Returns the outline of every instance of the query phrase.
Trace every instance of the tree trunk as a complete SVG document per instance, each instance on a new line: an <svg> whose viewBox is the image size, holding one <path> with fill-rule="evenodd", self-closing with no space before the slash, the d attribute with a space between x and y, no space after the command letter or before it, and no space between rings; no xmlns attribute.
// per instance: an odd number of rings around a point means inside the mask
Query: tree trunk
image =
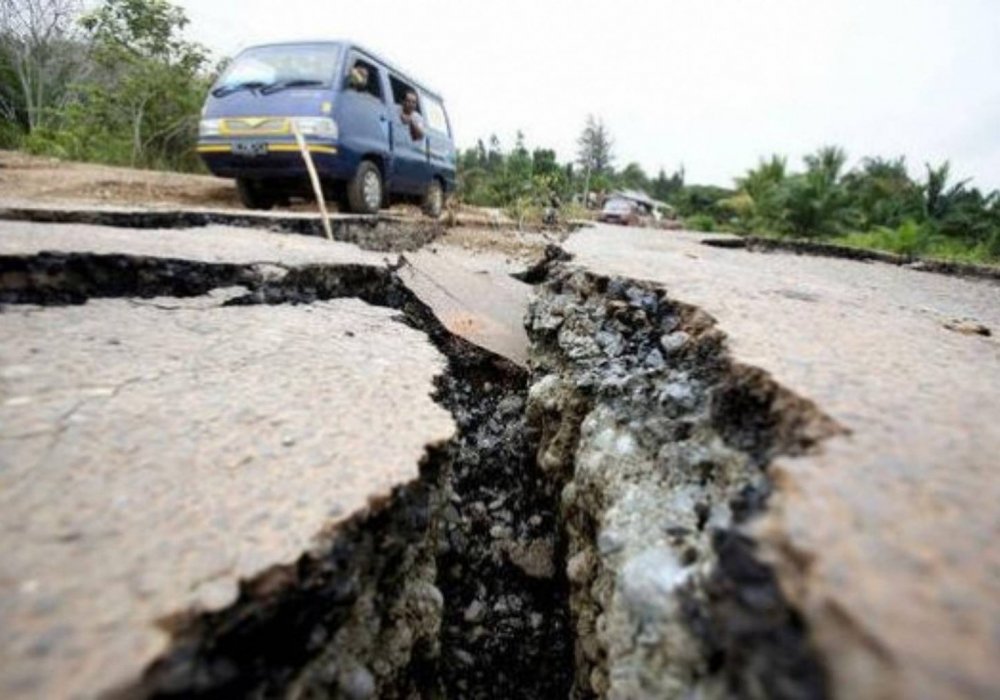
<svg viewBox="0 0 1000 700"><path fill-rule="evenodd" d="M135 167L144 150L142 138L142 124L144 117L146 101L144 100L139 106L133 117L133 139L132 162L132 166Z"/></svg>

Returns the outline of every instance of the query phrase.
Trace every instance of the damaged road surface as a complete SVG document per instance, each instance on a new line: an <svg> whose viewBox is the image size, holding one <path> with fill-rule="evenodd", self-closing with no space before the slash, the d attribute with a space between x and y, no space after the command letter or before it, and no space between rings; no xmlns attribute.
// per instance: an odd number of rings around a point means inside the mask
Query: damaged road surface
<svg viewBox="0 0 1000 700"><path fill-rule="evenodd" d="M592 536L583 536L581 581L591 585L582 612L598 611L596 642L577 651L595 669L595 690L619 697L678 694L675 684L742 696L852 698L952 698L993 696L1000 687L1000 559L996 455L1000 453L1000 285L885 265L781 253L761 254L701 245L703 236L599 227L576 234L564 246L586 275L553 280L533 316L533 337L547 380L545 402L564 425L586 410L574 450L576 490L569 499L570 533L596 518ZM680 618L697 644L681 644L681 659L667 637ZM956 332L955 318L992 334ZM682 657L701 648L693 664ZM650 509L650 488L660 495Z"/></svg>
<svg viewBox="0 0 1000 700"><path fill-rule="evenodd" d="M527 377L516 364L452 336L396 275L399 263L343 244L229 228L137 232L89 226L53 226L16 222L0 231L0 326L6 341L2 351L2 539L15 553L3 560L1 683L5 696L191 695L331 695L341 697L481 696L504 689L543 697L568 693L571 671L565 580L556 563L555 488L531 474L535 451L523 417ZM422 297L436 304L441 290L420 288Z"/></svg>
<svg viewBox="0 0 1000 700"><path fill-rule="evenodd" d="M989 459L1000 451L1000 356L994 335L954 328L1000 329L1000 286L881 265L710 247L685 234L598 227L577 234L529 274L533 288L444 243L399 256L313 238L214 225L166 230L0 221L0 520L0 692L5 697L677 698L986 697L999 685L997 519L1000 490Z"/></svg>

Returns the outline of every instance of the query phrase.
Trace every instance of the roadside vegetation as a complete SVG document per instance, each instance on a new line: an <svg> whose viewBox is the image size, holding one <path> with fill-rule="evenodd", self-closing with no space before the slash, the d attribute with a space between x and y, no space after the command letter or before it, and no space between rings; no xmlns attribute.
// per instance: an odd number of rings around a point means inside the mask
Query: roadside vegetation
<svg viewBox="0 0 1000 700"><path fill-rule="evenodd" d="M212 78L206 49L182 38L188 21L183 11L165 0L103 0L86 11L80 0L0 0L0 146L68 159L138 167L197 172L201 167L194 151L201 104Z"/></svg>
<svg viewBox="0 0 1000 700"><path fill-rule="evenodd" d="M558 202L562 218L582 218L603 195L622 189L640 190L668 205L688 229L781 237L815 239L912 256L927 256L975 262L1000 262L1000 192L985 192L953 177L949 165L927 165L915 179L903 158L866 157L851 170L844 149L827 146L806 157L797 171L780 155L771 156L736 178L731 188L686 183L683 167L650 175L635 161L617 167L612 136L600 118L588 116L578 139L578 151L573 162L560 162L552 148L529 146L521 132L508 147L493 135L458 154L459 200L468 204L503 209L519 221L541 220L545 210ZM0 147L66 159L187 172L204 172L194 150L201 103L218 69L204 47L183 38L188 20L182 9L165 0L103 0L85 5L81 0L0 0Z"/></svg>
<svg viewBox="0 0 1000 700"><path fill-rule="evenodd" d="M910 257L928 257L980 263L1000 263L1000 191L984 193L964 180L953 179L949 163L936 166L926 165L923 178L912 178L904 158L865 157L854 169L847 170L848 154L840 147L824 147L805 157L802 170L792 171L785 157L773 155L735 179L733 189L685 183L683 167L668 176L662 169L652 178L636 162L615 170L611 138L600 121L590 117L580 137L577 161L560 165L551 149L527 148L520 133L512 149L504 150L495 136L463 152L459 162L462 201L518 211L532 205L537 211L555 194L564 202L583 202L586 192L604 194L623 189L641 190L667 204L688 229L709 232L720 231L758 236L820 240L847 246L882 250ZM579 217L583 210L579 204L570 210Z"/></svg>

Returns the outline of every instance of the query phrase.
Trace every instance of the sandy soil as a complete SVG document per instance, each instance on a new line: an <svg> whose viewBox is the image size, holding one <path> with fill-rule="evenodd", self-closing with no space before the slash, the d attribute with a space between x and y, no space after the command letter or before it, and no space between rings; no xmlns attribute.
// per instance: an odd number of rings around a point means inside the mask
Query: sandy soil
<svg viewBox="0 0 1000 700"><path fill-rule="evenodd" d="M240 206L233 181L209 176L133 169L65 161L0 150L0 197L6 199L27 200L55 203L75 202L93 204L161 207L168 206L230 207Z"/></svg>

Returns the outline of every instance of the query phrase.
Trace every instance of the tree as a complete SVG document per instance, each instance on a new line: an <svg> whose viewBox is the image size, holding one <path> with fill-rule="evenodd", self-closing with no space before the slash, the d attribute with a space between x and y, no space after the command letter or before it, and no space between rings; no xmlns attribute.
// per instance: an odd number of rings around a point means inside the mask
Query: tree
<svg viewBox="0 0 1000 700"><path fill-rule="evenodd" d="M614 158L612 149L613 141L602 120L596 118L592 115L588 115L584 129L578 139L578 162L584 171L585 182L584 187L584 202L589 195L591 177L610 176Z"/></svg>
<svg viewBox="0 0 1000 700"><path fill-rule="evenodd" d="M69 96L67 86L79 78L87 67L86 50L80 40L75 22L81 8L80 0L0 0L0 72L12 76L15 80L0 82L0 114L11 121L21 123L29 133L38 129L53 119L64 106Z"/></svg>
<svg viewBox="0 0 1000 700"><path fill-rule="evenodd" d="M888 159L880 157L868 157L863 160L860 167L845 176L844 183L850 197L860 214L862 228L866 230L877 226L895 228L900 227L907 219L918 219L922 213L923 200L920 186L909 177L906 167L905 158Z"/></svg>
<svg viewBox="0 0 1000 700"><path fill-rule="evenodd" d="M94 78L81 88L81 106L69 114L70 128L78 133L82 144L77 147L85 150L102 141L114 149L111 160L127 160L133 165L176 164L191 156L200 107L208 78L200 72L207 61L206 50L199 45L184 40L182 32L188 21L182 9L164 0L104 0L95 10L81 18L81 24L92 42L96 71Z"/></svg>
<svg viewBox="0 0 1000 700"><path fill-rule="evenodd" d="M649 179L641 165L635 162L630 162L618 175L618 179L622 186L627 189L640 190L648 193L650 186Z"/></svg>
<svg viewBox="0 0 1000 700"><path fill-rule="evenodd" d="M946 218L965 190L968 180L963 180L949 187L948 182L950 178L950 162L945 162L936 168L932 167L929 163L925 165L927 173L924 189L924 213L926 218L932 220L941 220Z"/></svg>
<svg viewBox="0 0 1000 700"><path fill-rule="evenodd" d="M744 176L736 180L738 191L743 197L734 198L727 202L726 208L736 214L740 227L745 230L757 228L765 230L775 230L779 228L783 217L783 198L787 174L787 160L775 154L768 160L761 159L756 167L747 171Z"/></svg>
<svg viewBox="0 0 1000 700"><path fill-rule="evenodd" d="M650 183L650 193L654 199L665 201L670 201L684 186L684 169L682 165L678 170L668 177L663 168L660 168L656 178Z"/></svg>
<svg viewBox="0 0 1000 700"><path fill-rule="evenodd" d="M535 148L532 153L532 169L534 173L541 175L553 175L562 173L560 166L557 161L555 150L547 149Z"/></svg>
<svg viewBox="0 0 1000 700"><path fill-rule="evenodd" d="M806 237L810 236L831 235L842 233L856 223L857 217L848 192L841 181L841 174L847 160L845 151L838 147L823 147L814 154L805 157L807 172L789 178L782 191L784 230L794 235Z"/></svg>

